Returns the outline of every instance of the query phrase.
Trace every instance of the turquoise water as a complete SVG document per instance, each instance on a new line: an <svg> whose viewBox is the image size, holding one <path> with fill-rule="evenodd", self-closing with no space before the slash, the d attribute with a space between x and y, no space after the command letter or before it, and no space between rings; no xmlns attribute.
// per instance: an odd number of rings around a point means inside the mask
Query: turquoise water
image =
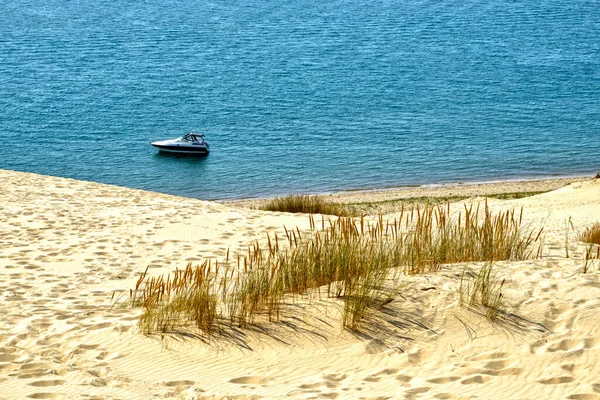
<svg viewBox="0 0 600 400"><path fill-rule="evenodd" d="M159 6L150 1L4 0L0 7L0 167L120 185L204 199L247 197L423 184L590 174L600 171L600 3L596 1L535 0L509 1L296 1L161 1ZM206 132L212 152L206 159L159 156L148 141L177 137L191 130Z"/></svg>

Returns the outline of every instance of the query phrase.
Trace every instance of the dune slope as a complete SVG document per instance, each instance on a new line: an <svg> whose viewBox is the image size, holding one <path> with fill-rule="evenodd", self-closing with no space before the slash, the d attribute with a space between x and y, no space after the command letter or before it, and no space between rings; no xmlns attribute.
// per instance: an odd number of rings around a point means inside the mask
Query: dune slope
<svg viewBox="0 0 600 400"><path fill-rule="evenodd" d="M600 309L600 272L597 264L587 273L582 273L584 245L576 242L576 232L600 220L600 180L578 182L552 192L518 200L489 202L494 210L523 207L527 223L545 228L545 256L539 260L497 263L501 275L506 278L506 295L510 312L494 324L458 305L458 288L463 265L447 265L440 273L404 278L401 295L368 320L360 334L341 330L338 310L334 303L314 298L286 310L282 323L261 325L259 329L231 330L211 339L189 332L184 335L141 335L136 326L139 309L111 308L113 292L133 288L139 273L149 267L149 273L160 274L208 258L223 258L228 250L241 253L254 240L287 227L308 228L307 216L238 209L219 204L93 183L8 171L0 172L0 398L68 399L217 398L442 398L529 399L549 398L600 399L600 324L597 316Z"/></svg>

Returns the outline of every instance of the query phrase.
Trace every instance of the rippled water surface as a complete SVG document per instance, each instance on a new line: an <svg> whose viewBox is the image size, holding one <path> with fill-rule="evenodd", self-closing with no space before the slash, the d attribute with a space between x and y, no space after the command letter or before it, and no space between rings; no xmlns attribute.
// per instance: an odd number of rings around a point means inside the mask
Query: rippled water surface
<svg viewBox="0 0 600 400"><path fill-rule="evenodd" d="M0 11L0 168L64 176L205 199L259 196L419 184L587 174L600 171L600 6L597 1L533 0L511 1L309 1L171 1L3 0ZM191 130L205 131L213 153L202 160L159 155L147 142L179 136Z"/></svg>

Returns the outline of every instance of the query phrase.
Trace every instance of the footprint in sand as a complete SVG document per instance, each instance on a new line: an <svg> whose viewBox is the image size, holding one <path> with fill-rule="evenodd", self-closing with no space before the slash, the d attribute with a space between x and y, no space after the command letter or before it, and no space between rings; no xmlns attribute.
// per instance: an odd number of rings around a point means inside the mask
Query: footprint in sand
<svg viewBox="0 0 600 400"><path fill-rule="evenodd" d="M588 282L583 285L586 286L587 286L595 288L600 288L600 282Z"/></svg>
<svg viewBox="0 0 600 400"><path fill-rule="evenodd" d="M376 374L374 375L392 375L398 372L398 369L388 368L382 370Z"/></svg>
<svg viewBox="0 0 600 400"><path fill-rule="evenodd" d="M0 362L11 362L15 360L18 356L13 354L8 353L4 353L0 352Z"/></svg>
<svg viewBox="0 0 600 400"><path fill-rule="evenodd" d="M455 396L449 393L441 393L434 395L433 398L438 399L454 399L455 397Z"/></svg>
<svg viewBox="0 0 600 400"><path fill-rule="evenodd" d="M480 375L476 375L465 379L460 382L460 383L465 385L470 384L483 384L487 382L492 379L489 377L485 377Z"/></svg>
<svg viewBox="0 0 600 400"><path fill-rule="evenodd" d="M64 380L43 380L39 381L36 381L28 384L31 386L38 387L48 387L62 385L67 381Z"/></svg>
<svg viewBox="0 0 600 400"><path fill-rule="evenodd" d="M572 377L568 376L562 376L560 377L556 377L543 380L539 380L537 381L538 383L547 384L549 385L570 383L576 380Z"/></svg>
<svg viewBox="0 0 600 400"><path fill-rule="evenodd" d="M491 360L504 359L509 357L509 354L504 352L493 352L495 353L487 354L487 353L472 357L468 358L468 360L473 361L484 361Z"/></svg>
<svg viewBox="0 0 600 400"><path fill-rule="evenodd" d="M574 400L596 400L600 399L600 396L596 395L598 394L593 394L583 393L581 394L573 394L567 397L567 399Z"/></svg>
<svg viewBox="0 0 600 400"><path fill-rule="evenodd" d="M584 344L584 348L587 349L593 349L598 347L599 340L597 338L593 337L583 338Z"/></svg>
<svg viewBox="0 0 600 400"><path fill-rule="evenodd" d="M24 363L20 368L20 370L24 371L39 370L44 370L50 368L50 364L43 362L30 362L28 363Z"/></svg>
<svg viewBox="0 0 600 400"><path fill-rule="evenodd" d="M374 376L369 376L365 378L364 377L363 381L370 382L378 382L382 379L380 377Z"/></svg>
<svg viewBox="0 0 600 400"><path fill-rule="evenodd" d="M34 393L26 397L36 399L58 399L65 398L60 395L61 394L53 393Z"/></svg>
<svg viewBox="0 0 600 400"><path fill-rule="evenodd" d="M547 352L570 351L575 349L579 346L580 342L578 339L563 339L559 341L549 344L549 345L546 349Z"/></svg>
<svg viewBox="0 0 600 400"><path fill-rule="evenodd" d="M85 350L93 350L97 349L100 345L96 344L89 345L85 344L81 344L76 347Z"/></svg>
<svg viewBox="0 0 600 400"><path fill-rule="evenodd" d="M321 393L320 392L319 397L330 399L336 399L339 395L338 393L332 392L330 393Z"/></svg>
<svg viewBox="0 0 600 400"><path fill-rule="evenodd" d="M400 382L405 383L409 383L413 378L412 376L404 375L399 375L394 378Z"/></svg>
<svg viewBox="0 0 600 400"><path fill-rule="evenodd" d="M340 382L347 378L347 376L346 374L340 375L333 374L323 375L323 379L330 382Z"/></svg>
<svg viewBox="0 0 600 400"><path fill-rule="evenodd" d="M523 371L522 369L518 368L505 368L507 369L492 370L488 369L484 369L477 371L478 373L486 375L495 376L503 376L516 375L520 375Z"/></svg>
<svg viewBox="0 0 600 400"><path fill-rule="evenodd" d="M451 376L447 377L443 377L428 379L427 382L437 384L443 384L456 381L460 379L460 377L456 376Z"/></svg>
<svg viewBox="0 0 600 400"><path fill-rule="evenodd" d="M234 378L229 381L229 382L237 384L264 384L268 382L268 380L264 378L255 376L246 376L244 377Z"/></svg>
<svg viewBox="0 0 600 400"><path fill-rule="evenodd" d="M311 384L303 384L298 387L301 389L314 389L322 385L320 384L322 383L315 383Z"/></svg>
<svg viewBox="0 0 600 400"><path fill-rule="evenodd" d="M177 381L172 381L164 383L165 386L170 387L184 387L182 386L188 387L194 385L195 383L194 381L186 380L181 380Z"/></svg>
<svg viewBox="0 0 600 400"><path fill-rule="evenodd" d="M411 389L406 391L407 394L412 395L416 395L428 392L431 388L429 387L419 387L421 388L417 388Z"/></svg>

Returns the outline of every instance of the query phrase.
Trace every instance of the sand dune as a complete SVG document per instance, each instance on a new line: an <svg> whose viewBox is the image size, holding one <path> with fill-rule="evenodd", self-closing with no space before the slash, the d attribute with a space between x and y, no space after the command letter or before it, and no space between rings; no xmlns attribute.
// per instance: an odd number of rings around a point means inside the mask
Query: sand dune
<svg viewBox="0 0 600 400"><path fill-rule="evenodd" d="M309 308L289 307L283 323L269 325L266 329L234 330L210 339L194 335L144 336L135 327L140 310L110 307L113 291L133 289L138 275L148 267L151 274L159 274L208 258L223 258L229 248L232 253L245 251L249 243L286 227L308 228L307 216L265 212L94 183L0 170L0 398L15 399L282 398L369 398L600 399L600 270L582 273L584 245L576 242L576 232L600 220L600 180L580 181L552 192L517 200L489 202L493 209L523 208L527 223L546 229L544 257L539 260L497 263L506 281L506 296L513 313L494 324L458 305L458 286L463 265L445 266L440 273L407 277L401 295L369 320L360 335L341 330L338 309L325 299L311 299Z"/></svg>

